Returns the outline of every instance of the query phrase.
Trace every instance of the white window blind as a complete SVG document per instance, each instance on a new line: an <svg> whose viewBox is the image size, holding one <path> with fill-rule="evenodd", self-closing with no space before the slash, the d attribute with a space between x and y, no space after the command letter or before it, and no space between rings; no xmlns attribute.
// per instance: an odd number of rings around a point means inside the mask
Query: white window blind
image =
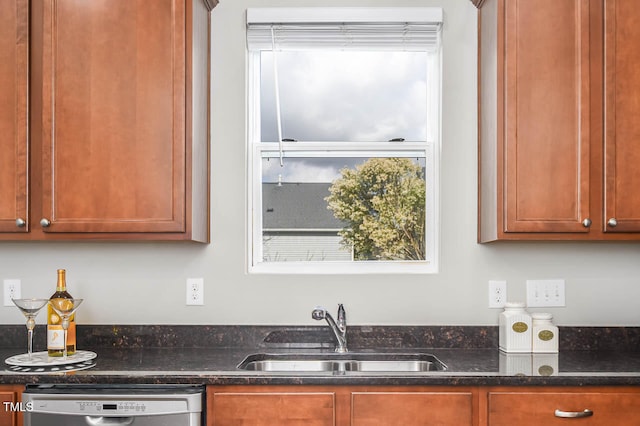
<svg viewBox="0 0 640 426"><path fill-rule="evenodd" d="M249 50L272 50L274 46L279 50L314 49L343 49L366 50L370 49L381 50L429 51L437 49L442 21L442 10L438 8L292 8L282 9L259 8L247 10L247 41Z"/></svg>

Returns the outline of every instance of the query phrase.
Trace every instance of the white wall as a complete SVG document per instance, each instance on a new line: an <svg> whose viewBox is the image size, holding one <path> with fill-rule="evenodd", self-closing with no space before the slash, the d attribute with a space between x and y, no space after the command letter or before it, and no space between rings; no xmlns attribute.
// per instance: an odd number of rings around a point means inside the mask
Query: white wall
<svg viewBox="0 0 640 426"><path fill-rule="evenodd" d="M640 243L502 243L479 246L476 242L476 175L477 171L476 92L476 9L466 0L223 0L213 12L212 199L212 245L186 243L0 243L0 278L21 278L23 296L48 297L54 290L57 268L66 268L70 293L88 299L78 313L80 322L98 324L314 324L309 312L319 303L334 309L338 302L345 303L350 324L409 324L496 325L498 310L487 309L487 280L507 279L510 300L524 300L526 279L565 278L567 307L550 309L559 325L640 325ZM253 6L304 6L317 6L443 6L445 13L444 48L444 108L441 189L442 212L441 273L429 276L258 276L245 274L245 95L244 10ZM186 277L205 277L205 307L184 306ZM23 319L15 307L0 307L0 323L21 323Z"/></svg>

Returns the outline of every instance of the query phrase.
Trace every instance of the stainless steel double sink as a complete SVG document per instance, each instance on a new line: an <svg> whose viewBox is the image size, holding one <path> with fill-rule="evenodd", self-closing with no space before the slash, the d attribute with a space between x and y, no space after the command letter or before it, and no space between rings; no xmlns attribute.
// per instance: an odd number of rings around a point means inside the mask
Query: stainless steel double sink
<svg viewBox="0 0 640 426"><path fill-rule="evenodd" d="M355 372L378 373L419 373L445 371L448 367L434 355L423 353L346 353L296 354L287 353L275 354L260 353L248 355L236 368L251 371L274 372L312 372L321 373L325 372L342 373Z"/></svg>

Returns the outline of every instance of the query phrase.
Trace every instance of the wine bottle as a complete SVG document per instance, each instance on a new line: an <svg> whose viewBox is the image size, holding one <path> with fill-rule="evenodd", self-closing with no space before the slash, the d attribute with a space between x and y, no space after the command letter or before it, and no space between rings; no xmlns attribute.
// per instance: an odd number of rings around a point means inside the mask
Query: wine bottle
<svg viewBox="0 0 640 426"><path fill-rule="evenodd" d="M64 342L64 331L62 327L62 319L49 304L47 310L47 345L48 355L54 357L59 357L63 356ZM66 271L63 269L57 269L57 279L56 292L51 296L49 300L62 299L72 299L73 297L67 292L66 285ZM70 355L74 354L76 350L76 332L75 313L70 318L70 322L67 335L67 354Z"/></svg>

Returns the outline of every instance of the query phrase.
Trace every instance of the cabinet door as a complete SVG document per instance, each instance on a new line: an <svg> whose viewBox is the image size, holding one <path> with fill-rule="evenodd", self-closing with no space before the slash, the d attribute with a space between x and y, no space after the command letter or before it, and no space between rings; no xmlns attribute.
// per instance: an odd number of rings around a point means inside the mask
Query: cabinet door
<svg viewBox="0 0 640 426"><path fill-rule="evenodd" d="M489 394L488 424L492 426L540 426L566 425L574 422L582 426L598 425L635 426L640 426L640 394L634 393L558 393L493 392ZM587 417L573 418L561 417L575 413L579 415L585 415L585 409L593 413Z"/></svg>
<svg viewBox="0 0 640 426"><path fill-rule="evenodd" d="M456 393L422 392L353 392L351 402L351 426L372 426L376 425L395 426L427 425L440 426L461 426L473 424L473 401L472 394L464 392Z"/></svg>
<svg viewBox="0 0 640 426"><path fill-rule="evenodd" d="M464 426L473 424L473 411L472 394L464 392L457 393L453 392L442 393L432 392L353 392L352 396L352 426L372 426L376 425L395 426L427 425L440 426Z"/></svg>
<svg viewBox="0 0 640 426"><path fill-rule="evenodd" d="M0 404L3 404L0 408L0 426L22 426L22 415L19 411L20 407L18 406L11 407L9 403L15 404L19 401L18 394L20 391L19 387L15 386L0 386Z"/></svg>
<svg viewBox="0 0 640 426"><path fill-rule="evenodd" d="M640 11L637 0L605 0L605 168L605 232L640 232L640 59Z"/></svg>
<svg viewBox="0 0 640 426"><path fill-rule="evenodd" d="M45 232L185 232L185 54L185 0L44 0L42 15L42 84L41 90L42 116L42 217L50 222Z"/></svg>
<svg viewBox="0 0 640 426"><path fill-rule="evenodd" d="M251 392L229 393L215 393L208 397L213 400L212 407L207 413L207 420L208 426L232 426L245 424L255 426L271 426L276 425L283 426L290 425L331 426L335 425L335 398L334 393L328 392L315 393L307 392L297 392L293 393L285 392Z"/></svg>
<svg viewBox="0 0 640 426"><path fill-rule="evenodd" d="M29 25L29 17L28 0L0 1L0 64L0 232L26 232L28 228L28 143L27 120Z"/></svg>
<svg viewBox="0 0 640 426"><path fill-rule="evenodd" d="M498 156L504 155L504 232L588 232L582 221L589 217L589 135L590 131L589 16L589 0L504 0L504 80L504 153L499 152Z"/></svg>

